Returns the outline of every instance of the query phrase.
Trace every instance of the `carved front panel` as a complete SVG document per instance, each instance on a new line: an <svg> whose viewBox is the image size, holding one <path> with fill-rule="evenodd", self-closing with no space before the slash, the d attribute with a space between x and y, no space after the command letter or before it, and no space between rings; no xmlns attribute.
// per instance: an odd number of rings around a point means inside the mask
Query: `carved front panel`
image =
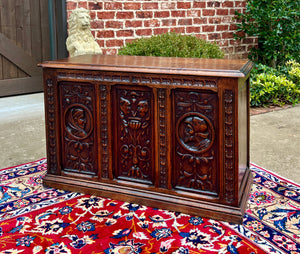
<svg viewBox="0 0 300 254"><path fill-rule="evenodd" d="M118 178L122 178L131 179L135 181L147 183L153 183L153 149L154 145L153 140L153 113L152 90L144 88L139 88L132 90L128 87L118 87L115 92L116 96L116 103L115 116L117 117L116 146L117 160L116 173Z"/></svg>
<svg viewBox="0 0 300 254"><path fill-rule="evenodd" d="M217 167L218 152L217 139L218 131L217 127L218 111L217 94L213 93L205 93L197 91L176 90L173 95L174 105L175 131L174 164L175 172L173 181L176 188L190 191L218 193L217 180Z"/></svg>
<svg viewBox="0 0 300 254"><path fill-rule="evenodd" d="M61 118L62 138L63 160L62 162L64 171L68 172L72 172L89 175L96 175L97 173L96 163L95 140L96 140L94 126L95 94L93 85L68 83L62 83L60 87L61 105Z"/></svg>

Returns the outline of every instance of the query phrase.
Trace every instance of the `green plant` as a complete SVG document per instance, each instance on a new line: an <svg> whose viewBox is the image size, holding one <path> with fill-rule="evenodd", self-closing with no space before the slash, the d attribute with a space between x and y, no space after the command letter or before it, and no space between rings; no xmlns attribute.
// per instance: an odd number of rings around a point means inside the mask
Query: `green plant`
<svg viewBox="0 0 300 254"><path fill-rule="evenodd" d="M281 106L287 103L290 104L295 104L299 103L300 93L300 87L284 76L277 76L271 73L262 73L255 75L251 80L250 95L250 106L260 106L277 105Z"/></svg>
<svg viewBox="0 0 300 254"><path fill-rule="evenodd" d="M291 60L286 63L286 64L288 68L288 73L291 78L291 79L300 89L300 64L297 62L293 60Z"/></svg>
<svg viewBox="0 0 300 254"><path fill-rule="evenodd" d="M120 49L119 54L120 55L152 56L179 57L207 58L224 58L224 53L219 47L216 43L210 43L191 35L183 35L175 33L166 33L160 35L154 36L147 38L143 38L133 41L132 43L126 44L126 46Z"/></svg>
<svg viewBox="0 0 300 254"><path fill-rule="evenodd" d="M235 12L238 23L238 28L234 38L239 39L245 38L245 35L254 36L258 36L258 47L252 48L249 58L257 62L273 67L281 65L289 59L293 59L300 63L299 50L300 52L300 23L299 12L300 0L248 0L245 13L241 13Z"/></svg>

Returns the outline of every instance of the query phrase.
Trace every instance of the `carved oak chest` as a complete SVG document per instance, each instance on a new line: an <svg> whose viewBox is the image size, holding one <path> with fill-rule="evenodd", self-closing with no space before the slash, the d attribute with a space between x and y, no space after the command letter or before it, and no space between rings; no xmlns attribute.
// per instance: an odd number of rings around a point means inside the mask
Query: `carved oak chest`
<svg viewBox="0 0 300 254"><path fill-rule="evenodd" d="M98 195L115 199L222 220L241 224L252 180L249 164L249 75L253 63L245 60L205 59L153 57L87 55L67 59L43 63L46 121L48 172L44 180L45 185L52 187Z"/></svg>

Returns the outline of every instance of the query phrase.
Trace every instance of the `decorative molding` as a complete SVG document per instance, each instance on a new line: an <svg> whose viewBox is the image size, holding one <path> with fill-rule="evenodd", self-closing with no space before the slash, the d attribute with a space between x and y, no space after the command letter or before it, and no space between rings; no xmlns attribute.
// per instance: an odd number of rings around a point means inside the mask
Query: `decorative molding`
<svg viewBox="0 0 300 254"><path fill-rule="evenodd" d="M234 135L234 106L233 102L234 98L233 90L224 90L224 98L225 120L225 124L224 128L225 132L225 146L224 150L225 164L225 170L224 168L225 174L225 198L226 202L230 203L234 202L235 179L234 172Z"/></svg>
<svg viewBox="0 0 300 254"><path fill-rule="evenodd" d="M55 124L55 106L54 87L53 82L50 78L46 80L47 90L47 104L48 110L47 108L48 120L48 156L47 161L48 169L51 173L56 174L58 174L57 165L57 153L56 155L57 147L56 141Z"/></svg>
<svg viewBox="0 0 300 254"><path fill-rule="evenodd" d="M168 176L167 167L168 169L167 160L167 144L166 123L167 125L166 116L166 90L164 89L159 89L158 92L158 105L159 125L159 156L160 172L159 177L160 175L160 187L165 188L167 188L168 183Z"/></svg>
<svg viewBox="0 0 300 254"><path fill-rule="evenodd" d="M101 85L103 86L100 86L100 97L101 101L100 112L101 130L100 134L101 140L101 177L104 178L109 178L109 149L108 144L109 146L108 133L108 126L107 97L107 88L105 85Z"/></svg>
<svg viewBox="0 0 300 254"><path fill-rule="evenodd" d="M99 73L93 74L78 73L68 72L64 72L60 71L58 74L58 80L74 80L86 82L88 81L93 82L106 82L122 84L135 84L154 85L152 86L159 85L164 85L180 87L187 87L212 89L216 90L218 88L217 79L207 79L195 77L189 77L181 78L169 76L170 77L162 77L158 75L131 75L127 73L125 74L106 73L100 74Z"/></svg>

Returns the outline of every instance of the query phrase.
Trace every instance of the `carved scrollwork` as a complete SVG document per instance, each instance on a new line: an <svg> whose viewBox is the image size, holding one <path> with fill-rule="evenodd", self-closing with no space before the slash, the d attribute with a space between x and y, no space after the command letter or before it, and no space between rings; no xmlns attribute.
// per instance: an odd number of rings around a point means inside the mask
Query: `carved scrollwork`
<svg viewBox="0 0 300 254"><path fill-rule="evenodd" d="M70 171L77 172L82 174L95 175L96 171L93 161L95 157L94 130L93 116L94 108L93 102L94 88L89 85L77 85L66 83L61 84L61 94L62 96L61 100L63 113L64 126L63 131L63 148L65 151L65 156L63 159L64 171Z"/></svg>
<svg viewBox="0 0 300 254"><path fill-rule="evenodd" d="M216 149L214 119L217 109L215 106L214 101L216 96L215 94L203 93L192 91L188 92L182 91L177 91L174 93L175 107L175 115L176 125L175 129L176 143L175 149L176 149L175 157L176 161L176 175L175 184L177 188L188 188L197 191L204 191L215 192L216 190L215 181L215 173L212 169L216 162L215 151Z"/></svg>
<svg viewBox="0 0 300 254"><path fill-rule="evenodd" d="M120 142L119 145L119 151L121 159L119 161L119 176L127 177L137 179L148 181L152 181L152 142L152 129L150 125L152 110L151 100L152 96L151 92L147 91L134 91L122 89L118 89L117 92L119 115L119 121L118 128L120 128L120 132L118 132Z"/></svg>

